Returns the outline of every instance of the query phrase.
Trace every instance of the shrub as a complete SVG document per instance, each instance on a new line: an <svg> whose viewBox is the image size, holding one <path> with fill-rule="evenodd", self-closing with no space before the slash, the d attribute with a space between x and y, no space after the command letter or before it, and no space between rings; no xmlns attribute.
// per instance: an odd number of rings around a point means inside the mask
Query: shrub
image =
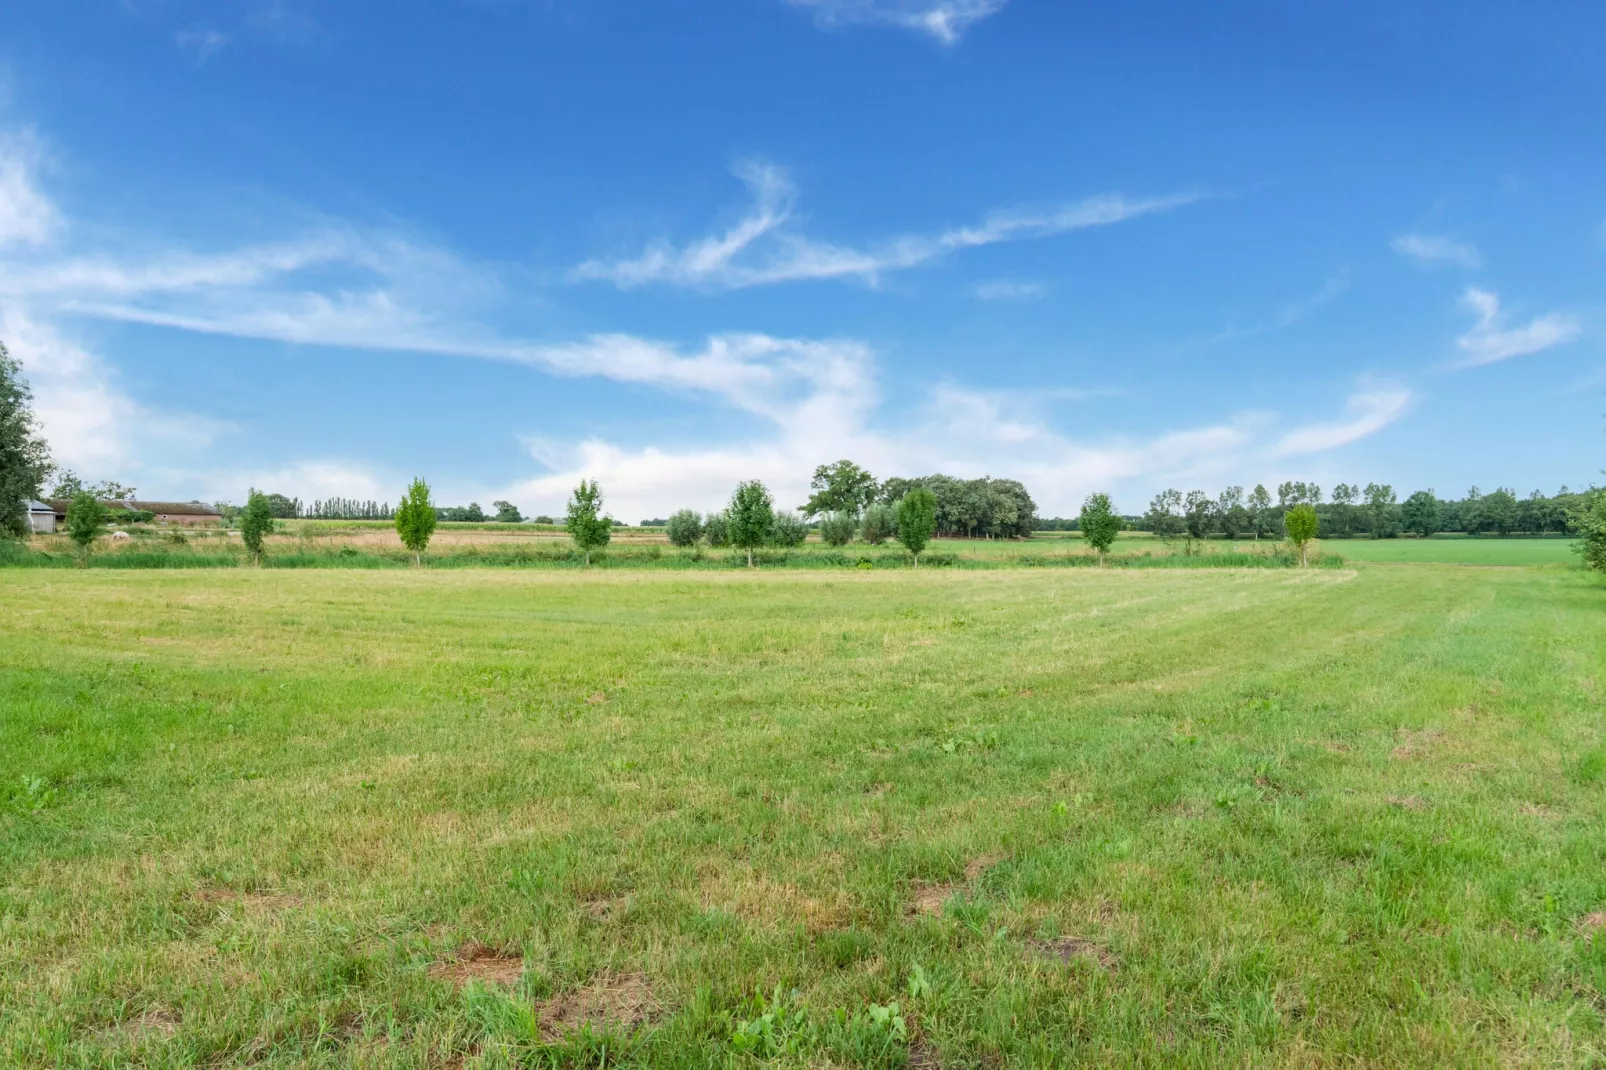
<svg viewBox="0 0 1606 1070"><path fill-rule="evenodd" d="M856 519L850 512L833 512L827 514L820 520L819 529L822 540L827 544L836 547L844 546L851 542L858 526Z"/></svg>
<svg viewBox="0 0 1606 1070"><path fill-rule="evenodd" d="M106 511L102 503L87 491L79 491L73 498L66 514L66 525L69 536L78 546L81 552L86 554L106 521Z"/></svg>
<svg viewBox="0 0 1606 1070"><path fill-rule="evenodd" d="M1585 568L1606 572L1606 490L1597 490L1587 498L1585 507L1575 512L1573 518L1580 535L1577 547L1582 556Z"/></svg>
<svg viewBox="0 0 1606 1070"><path fill-rule="evenodd" d="M879 545L896 536L896 517L892 507L884 503L878 503L866 508L862 523L862 529L864 540L872 545Z"/></svg>
<svg viewBox="0 0 1606 1070"><path fill-rule="evenodd" d="M794 512L780 512L773 515L770 526L769 541L774 546L790 549L800 546L806 541L809 529L806 523Z"/></svg>
<svg viewBox="0 0 1606 1070"><path fill-rule="evenodd" d="M684 549L695 546L703 534L704 528L702 518L695 510L683 509L670 516L665 523L665 532L671 544Z"/></svg>

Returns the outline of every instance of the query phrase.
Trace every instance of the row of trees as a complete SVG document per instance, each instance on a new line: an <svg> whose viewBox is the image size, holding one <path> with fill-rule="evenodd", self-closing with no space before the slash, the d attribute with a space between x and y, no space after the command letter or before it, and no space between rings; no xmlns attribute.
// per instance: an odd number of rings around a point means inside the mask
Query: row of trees
<svg viewBox="0 0 1606 1070"><path fill-rule="evenodd" d="M1590 493L1575 494L1564 488L1551 498L1538 491L1523 499L1505 487L1485 495L1474 486L1463 499L1439 499L1432 490L1416 491L1400 502L1391 484L1368 483L1364 486L1340 483L1325 502L1320 487L1311 483L1289 482L1279 485L1276 500L1262 484L1246 494L1242 486L1230 486L1213 496L1199 489L1185 493L1170 488L1155 496L1143 516L1131 519L1132 527L1168 538L1198 539L1218 534L1231 538L1252 536L1258 538L1279 533L1289 509L1309 505L1317 519L1320 538L1343 538L1361 535L1387 539L1405 533L1425 537L1444 532L1463 532L1471 534L1571 533L1577 530L1577 516L1589 506Z"/></svg>
<svg viewBox="0 0 1606 1070"><path fill-rule="evenodd" d="M942 474L911 478L895 477L880 483L871 473L848 459L817 467L811 481L811 497L799 510L809 519L835 514L863 517L877 503L891 507L917 488L930 492L936 503L936 535L947 537L1019 538L1029 536L1036 522L1036 504L1021 482L987 477L966 481Z"/></svg>

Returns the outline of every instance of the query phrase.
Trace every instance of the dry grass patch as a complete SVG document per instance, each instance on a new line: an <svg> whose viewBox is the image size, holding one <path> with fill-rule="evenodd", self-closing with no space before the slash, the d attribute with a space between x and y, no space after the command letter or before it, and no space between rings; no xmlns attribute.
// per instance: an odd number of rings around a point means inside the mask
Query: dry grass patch
<svg viewBox="0 0 1606 1070"><path fill-rule="evenodd" d="M1592 940L1596 934L1606 929L1606 910L1593 912L1581 918L1578 923L1578 931L1587 939Z"/></svg>
<svg viewBox="0 0 1606 1070"><path fill-rule="evenodd" d="M1072 936L1065 936L1054 939L1033 941L1031 945L1039 954L1062 963L1068 963L1081 959L1088 960L1102 969L1112 969L1118 960L1107 947L1090 940Z"/></svg>
<svg viewBox="0 0 1606 1070"><path fill-rule="evenodd" d="M557 1041L586 1027L605 1032L629 1033L652 1020L661 1008L647 979L641 974L603 975L580 988L557 994L537 1004L536 1009L547 1040Z"/></svg>
<svg viewBox="0 0 1606 1070"><path fill-rule="evenodd" d="M305 901L297 896L281 893L261 892L247 892L224 888L207 888L196 892L196 898L204 903L221 906L236 905L251 913L272 913L297 908Z"/></svg>
<svg viewBox="0 0 1606 1070"><path fill-rule="evenodd" d="M912 887L912 896L907 912L912 915L936 916L941 914L944 904L976 881L988 871L1008 857L1003 853L989 852L971 860L965 867L963 881L939 883L917 882Z"/></svg>
<svg viewBox="0 0 1606 1070"><path fill-rule="evenodd" d="M517 983L523 973L523 961L521 956L496 949L471 940L460 948L451 961L433 964L429 970L430 976L450 983L455 987L463 987L471 981L510 987Z"/></svg>

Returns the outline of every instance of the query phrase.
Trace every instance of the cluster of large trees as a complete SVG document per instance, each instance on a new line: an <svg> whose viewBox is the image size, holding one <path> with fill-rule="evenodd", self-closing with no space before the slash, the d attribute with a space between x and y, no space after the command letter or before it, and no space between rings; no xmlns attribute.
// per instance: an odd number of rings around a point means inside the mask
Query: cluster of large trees
<svg viewBox="0 0 1606 1070"><path fill-rule="evenodd" d="M1324 500L1322 488L1311 482L1280 483L1275 497L1261 484L1246 493L1242 486L1231 486L1213 496L1199 489L1185 493L1170 488L1155 496L1142 516L1131 519L1132 527L1167 537L1203 538L1218 534L1228 538L1276 536L1282 534L1284 517L1294 506L1309 505L1317 518L1319 538L1344 538L1362 535L1380 538L1409 534L1425 537L1440 533L1497 534L1576 533L1579 514L1588 506L1591 492L1576 494L1564 487L1553 497L1537 491L1522 499L1505 487L1486 494L1474 487L1462 499L1441 499L1431 490L1416 491L1401 501L1392 485L1375 483L1364 485L1339 483Z"/></svg>
<svg viewBox="0 0 1606 1070"><path fill-rule="evenodd" d="M704 516L691 509L682 509L665 521L666 535L674 545L690 549L705 540L711 546L729 546L746 551L749 565L754 565L753 551L765 546L789 548L801 545L807 538L810 519L815 520L822 539L832 546L844 546L859 536L872 545L896 539L914 554L915 562L939 528L939 501L933 490L914 480L890 480L884 485L855 463L847 460L817 467L811 485L811 496L799 513L775 509L772 495L759 480L740 483L726 509Z"/></svg>

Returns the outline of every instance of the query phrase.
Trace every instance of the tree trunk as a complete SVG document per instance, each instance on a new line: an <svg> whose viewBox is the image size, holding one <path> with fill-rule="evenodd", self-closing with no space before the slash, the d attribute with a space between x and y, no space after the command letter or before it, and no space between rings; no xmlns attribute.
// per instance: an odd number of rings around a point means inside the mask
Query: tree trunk
<svg viewBox="0 0 1606 1070"><path fill-rule="evenodd" d="M588 549L585 553L585 567L589 568L591 564L591 557L590 552Z"/></svg>
<svg viewBox="0 0 1606 1070"><path fill-rule="evenodd" d="M421 551L415 551L415 568L421 568Z"/></svg>
<svg viewBox="0 0 1606 1070"><path fill-rule="evenodd" d="M753 551L750 546L747 550L747 564L749 568L754 568Z"/></svg>

